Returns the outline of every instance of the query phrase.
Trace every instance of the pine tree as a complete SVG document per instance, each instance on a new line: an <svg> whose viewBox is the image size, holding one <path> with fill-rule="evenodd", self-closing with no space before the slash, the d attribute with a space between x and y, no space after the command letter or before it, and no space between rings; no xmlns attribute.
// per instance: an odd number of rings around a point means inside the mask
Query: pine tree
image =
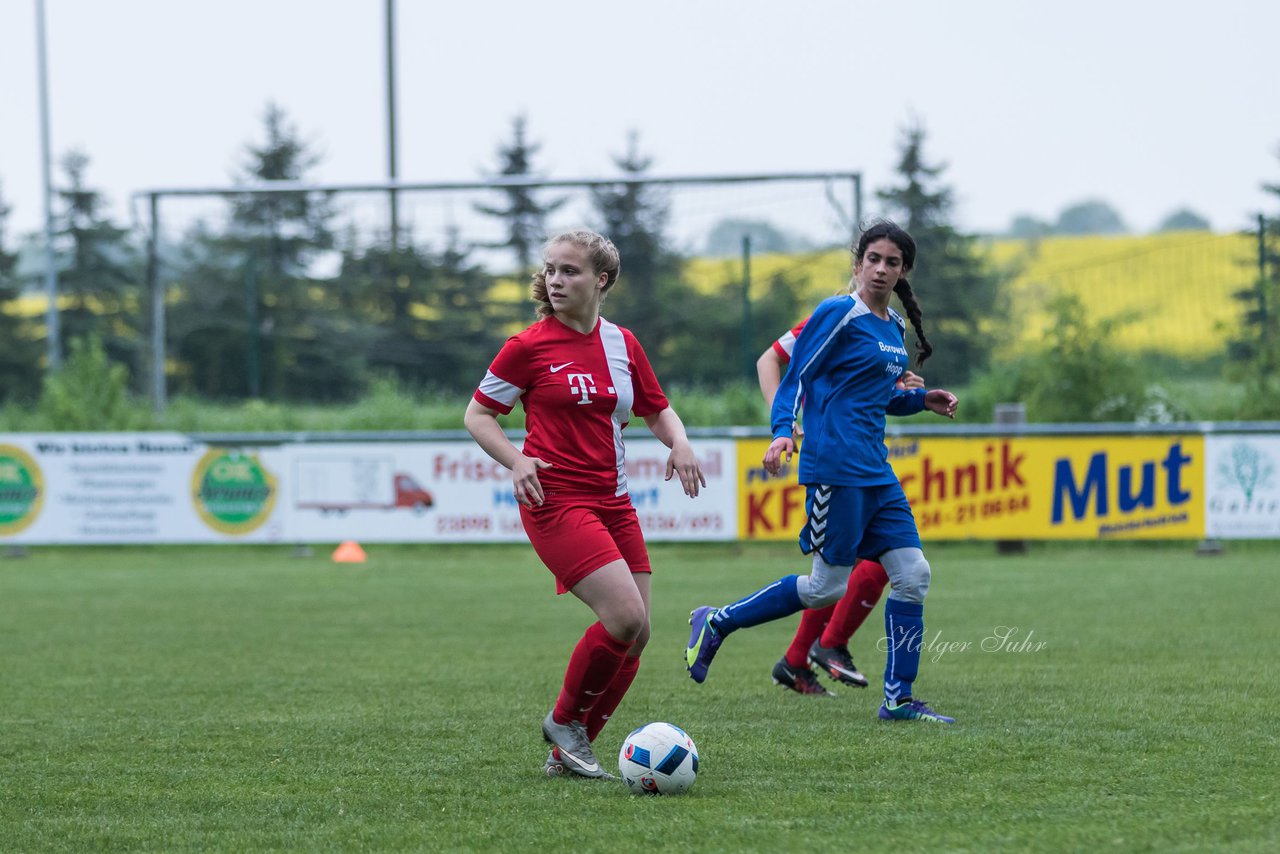
<svg viewBox="0 0 1280 854"><path fill-rule="evenodd" d="M545 218L565 203L563 198L544 203L539 200L537 190L526 187L504 187L494 189L505 197L505 204L501 206L475 204L475 209L480 213L501 219L504 223L506 238L502 241L480 245L490 248L510 249L516 261L518 275L523 279L532 273L534 265L540 261L536 254L546 237ZM530 142L526 136L526 117L518 114L513 120L512 140L498 147L499 162L497 173L488 177L539 177L533 166L533 160L541 146Z"/></svg>
<svg viewBox="0 0 1280 854"><path fill-rule="evenodd" d="M251 256L242 243L201 223L196 225L179 245L180 255L175 266L179 270L169 291L167 326L173 367L169 380L169 392L218 399L237 399L262 396L258 326L250 335L250 318L257 310L256 270L247 262Z"/></svg>
<svg viewBox="0 0 1280 854"><path fill-rule="evenodd" d="M992 337L997 333L996 307L999 279L976 253L975 238L961 233L951 224L953 189L940 182L946 164L928 165L924 154L925 130L918 124L912 124L903 131L897 168L902 183L879 191L876 196L888 205L892 216L912 235L918 248L915 266L908 278L924 313L925 331L935 350L922 371L931 387L960 386L989 363Z"/></svg>
<svg viewBox="0 0 1280 854"><path fill-rule="evenodd" d="M526 324L530 318L532 302L504 303L491 297L495 279L470 259L469 251L461 244L456 229L450 229L446 244L434 260L435 274L427 303L432 319L423 334L427 358L425 369L432 373L433 385L470 392L482 381L489 363L513 328Z"/></svg>
<svg viewBox="0 0 1280 854"><path fill-rule="evenodd" d="M365 384L364 354L371 332L362 319L342 310L349 297L311 273L318 257L335 246L331 194L319 192L242 195L231 200L230 220L224 233L203 230L189 255L182 310L172 323L182 364L178 380L197 392L222 397L262 396L274 399L347 400L360 392ZM264 141L249 146L237 181L255 186L276 181L305 181L319 159L277 105L269 104L264 115Z"/></svg>
<svg viewBox="0 0 1280 854"><path fill-rule="evenodd" d="M232 201L230 236L244 247L247 267L245 277L250 355L258 354L262 373L261 385L264 396L314 401L351 399L363 388L364 329L357 319L333 310L341 305L342 294L312 276L311 268L320 253L334 248L333 213L330 194L301 192L241 197ZM279 107L269 103L264 114L265 141L249 146L239 180L251 184L305 180L320 160Z"/></svg>
<svg viewBox="0 0 1280 854"><path fill-rule="evenodd" d="M1252 287L1234 293L1233 297L1243 305L1239 331L1229 345L1235 375L1243 366L1247 392L1240 417L1251 419L1280 419L1280 247L1280 214L1270 218L1260 217L1258 238L1259 242L1258 273ZM1263 190L1280 198L1280 184L1264 183Z"/></svg>
<svg viewBox="0 0 1280 854"><path fill-rule="evenodd" d="M304 278L317 253L332 248L334 239L331 223L334 216L329 194L299 192L265 195L248 195L232 200L232 235L254 244L259 251L264 274L271 279ZM250 146L236 181L250 185L267 184L273 181L304 181L320 159L289 122L282 108L269 103L264 114L265 142Z"/></svg>
<svg viewBox="0 0 1280 854"><path fill-rule="evenodd" d="M513 309L490 298L493 278L472 262L452 230L443 250L437 255L410 243L392 251L386 244L362 251L352 245L343 251L343 265L336 284L342 292L355 295L355 302L346 309L374 322L367 355L368 368L376 375L393 375L399 385L419 389L430 388L456 392L472 391L482 379L489 360L500 347L514 318Z"/></svg>
<svg viewBox="0 0 1280 854"><path fill-rule="evenodd" d="M608 237L618 249L621 260L621 274L618 282L607 297L602 311L611 319L632 330L660 363L661 341L669 337L672 324L679 322L680 306L672 305L671 296L680 289L681 259L668 249L664 233L669 217L669 202L664 192L654 185L645 183L644 178L653 161L639 152L637 134L631 133L625 153L612 159L628 180L592 188L591 194L601 233Z"/></svg>
<svg viewBox="0 0 1280 854"><path fill-rule="evenodd" d="M21 295L21 287L16 275L17 255L6 250L6 221L11 209L0 195L0 404L33 400L38 393L40 378L40 347L36 337L37 332L33 323L19 315L17 302Z"/></svg>
<svg viewBox="0 0 1280 854"><path fill-rule="evenodd" d="M140 255L130 242L128 230L114 224L103 212L104 198L86 184L86 175L89 159L82 151L72 151L63 157L61 164L66 176L67 185L57 191L63 207L56 226L61 266L58 285L63 353L68 353L71 340L98 336L110 361L125 366L134 385L140 381L146 344L141 326L142 310Z"/></svg>
<svg viewBox="0 0 1280 854"><path fill-rule="evenodd" d="M665 233L669 218L669 201L666 191L644 180L653 159L640 153L638 136L633 132L628 138L626 150L612 159L625 178L617 183L593 188L591 193L600 232L611 239L619 251L621 266L619 279L602 306L603 315L632 331L641 343L658 376L668 385L683 382L733 369L720 358L724 353L715 342L721 332L709 318L726 314L707 311L706 303L712 298L700 296L682 281L682 259L669 246Z"/></svg>

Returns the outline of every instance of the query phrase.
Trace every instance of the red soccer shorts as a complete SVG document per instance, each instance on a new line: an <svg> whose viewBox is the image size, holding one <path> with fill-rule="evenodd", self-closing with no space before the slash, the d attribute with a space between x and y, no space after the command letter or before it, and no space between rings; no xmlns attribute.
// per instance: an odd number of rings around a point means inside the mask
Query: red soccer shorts
<svg viewBox="0 0 1280 854"><path fill-rule="evenodd" d="M628 496L574 499L568 498L548 502L538 507L519 506L525 532L539 557L556 578L558 594L563 594L596 570L618 559L624 560L632 573L650 573L651 568L639 521Z"/></svg>

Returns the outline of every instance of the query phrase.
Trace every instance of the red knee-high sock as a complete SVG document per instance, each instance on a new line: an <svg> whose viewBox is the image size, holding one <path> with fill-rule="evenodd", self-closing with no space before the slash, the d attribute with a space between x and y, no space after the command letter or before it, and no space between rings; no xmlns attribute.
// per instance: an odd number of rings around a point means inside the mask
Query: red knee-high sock
<svg viewBox="0 0 1280 854"><path fill-rule="evenodd" d="M588 712L605 692L616 675L631 644L612 637L600 622L596 622L587 629L571 655L560 694L553 713L556 723L565 724L575 721L585 722Z"/></svg>
<svg viewBox="0 0 1280 854"><path fill-rule="evenodd" d="M807 667L808 652L814 641L822 635L824 628L832 617L835 606L831 605L821 608L804 610L798 627L785 656L787 663L793 667Z"/></svg>
<svg viewBox="0 0 1280 854"><path fill-rule="evenodd" d="M835 606L834 614L821 635L821 645L828 648L848 645L850 639L866 618L874 609L888 581L887 573L879 563L864 560L859 562L851 573L846 593Z"/></svg>
<svg viewBox="0 0 1280 854"><path fill-rule="evenodd" d="M635 678L640 664L640 657L628 655L623 660L622 664L604 694L601 695L590 711L586 720L588 738L594 741L622 700Z"/></svg>

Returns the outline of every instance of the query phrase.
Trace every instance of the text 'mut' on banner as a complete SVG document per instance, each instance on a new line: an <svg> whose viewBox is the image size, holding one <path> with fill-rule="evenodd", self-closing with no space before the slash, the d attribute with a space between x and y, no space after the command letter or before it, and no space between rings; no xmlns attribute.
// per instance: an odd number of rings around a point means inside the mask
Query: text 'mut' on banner
<svg viewBox="0 0 1280 854"><path fill-rule="evenodd" d="M922 437L894 438L888 442L889 459L912 506L922 536L926 539L1187 539L1204 537L1204 440L1197 436L983 437L949 438ZM804 487L796 483L796 459L778 480L766 477L760 462L768 443L764 440L744 441L739 449L740 483L740 536L747 539L794 540L804 522Z"/></svg>

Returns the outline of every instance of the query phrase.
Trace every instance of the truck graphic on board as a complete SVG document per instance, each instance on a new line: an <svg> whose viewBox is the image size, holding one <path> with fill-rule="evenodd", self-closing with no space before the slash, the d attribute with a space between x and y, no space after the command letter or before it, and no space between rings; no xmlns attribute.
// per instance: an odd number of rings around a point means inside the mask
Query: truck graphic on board
<svg viewBox="0 0 1280 854"><path fill-rule="evenodd" d="M394 458L388 456L366 455L305 455L295 458L293 470L294 501L296 509L309 509L341 515L353 510L409 508L420 514L434 504L433 496L408 473L396 471Z"/></svg>

